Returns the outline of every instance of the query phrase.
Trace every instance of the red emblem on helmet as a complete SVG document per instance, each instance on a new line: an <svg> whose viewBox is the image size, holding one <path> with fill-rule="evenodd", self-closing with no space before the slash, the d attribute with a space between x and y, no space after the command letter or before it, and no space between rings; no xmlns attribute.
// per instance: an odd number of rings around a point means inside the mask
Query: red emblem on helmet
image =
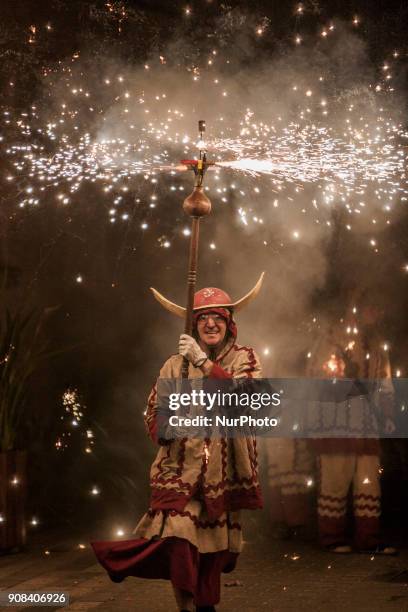
<svg viewBox="0 0 408 612"><path fill-rule="evenodd" d="M195 293L194 300L194 310L216 306L218 307L223 306L232 306L232 301L229 295L225 292L220 289L211 287L202 289Z"/></svg>

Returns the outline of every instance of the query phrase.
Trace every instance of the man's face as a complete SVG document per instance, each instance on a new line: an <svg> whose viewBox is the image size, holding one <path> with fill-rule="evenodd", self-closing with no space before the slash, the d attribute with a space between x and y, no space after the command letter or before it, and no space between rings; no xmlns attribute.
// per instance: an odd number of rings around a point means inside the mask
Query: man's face
<svg viewBox="0 0 408 612"><path fill-rule="evenodd" d="M227 324L225 318L216 313L210 313L204 313L198 316L197 323L197 329L200 340L208 346L211 347L215 347L223 341L225 337L227 329Z"/></svg>

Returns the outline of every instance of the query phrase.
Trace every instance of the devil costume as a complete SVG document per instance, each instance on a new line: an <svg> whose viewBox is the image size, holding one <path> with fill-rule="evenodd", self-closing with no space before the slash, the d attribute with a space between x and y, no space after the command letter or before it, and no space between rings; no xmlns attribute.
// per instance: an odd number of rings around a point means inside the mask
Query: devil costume
<svg viewBox="0 0 408 612"><path fill-rule="evenodd" d="M121 581L128 576L169 579L175 588L192 593L196 606L211 606L219 602L220 594L220 574L233 570L242 547L242 535L240 517L240 510L262 508L262 500L259 482L256 440L252 436L236 438L186 438L167 441L159 438L157 418L157 382L149 396L145 420L149 437L160 447L150 471L151 497L150 507L135 529L135 539L117 542L96 542L92 544L97 557L113 581ZM260 377L261 371L259 360L253 349L236 343L237 330L232 313L244 305L259 292L262 278L252 291L234 304L226 293L216 288L206 288L196 293L194 301L194 334L199 314L211 312L223 317L228 325L224 343L210 357L213 363L209 378L229 378ZM160 379L181 378L182 355L173 355L165 363L160 372ZM184 309L170 302L154 291L155 296L168 310L180 316L184 316ZM204 378L201 369L189 363L189 379Z"/></svg>

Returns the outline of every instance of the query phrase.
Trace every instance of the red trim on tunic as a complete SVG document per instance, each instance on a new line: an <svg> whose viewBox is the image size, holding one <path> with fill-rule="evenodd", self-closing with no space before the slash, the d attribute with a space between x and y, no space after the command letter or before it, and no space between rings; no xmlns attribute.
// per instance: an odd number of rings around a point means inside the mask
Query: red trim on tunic
<svg viewBox="0 0 408 612"><path fill-rule="evenodd" d="M236 352L243 350L247 351L248 353L248 362L241 365L245 365L248 366L248 369L243 371L246 371L249 378L252 378L252 373L255 369L256 361L254 350L250 347L243 346L239 347L236 345L232 346Z"/></svg>
<svg viewBox="0 0 408 612"><path fill-rule="evenodd" d="M159 443L157 433L158 428L157 426L157 422L156 418L151 418L147 423L148 433L153 442L157 444ZM155 384L152 389L148 404L148 409L154 406L157 395L157 387Z"/></svg>
<svg viewBox="0 0 408 612"><path fill-rule="evenodd" d="M161 489L160 485L167 486L169 484L176 484L181 488L185 489L191 493L193 493L197 487L197 482L193 485L187 482L184 482L176 476L173 476L165 478L158 475L151 478L150 482L152 489L155 488ZM219 489L223 489L228 485L242 485L246 484L251 485L258 479L257 473L253 473L251 476L232 479L227 478L221 482L214 484L208 484L204 485L204 491L218 491ZM155 485L159 485L156 488Z"/></svg>
<svg viewBox="0 0 408 612"><path fill-rule="evenodd" d="M233 344L226 353L216 359L216 360L213 364L213 366L209 376L210 378L229 379L233 378L233 374L229 373L219 365L219 364L231 350L238 352L243 350L248 352L248 361L240 365L248 367L246 369L242 370L243 374L245 372L250 379L252 377L252 373L255 369L256 363L256 358L253 349L249 347L243 346L239 347L235 344Z"/></svg>
<svg viewBox="0 0 408 612"><path fill-rule="evenodd" d="M208 513L209 519L214 520L218 518L223 512L235 511L243 509L258 509L263 507L263 503L261 490L259 486L246 489L228 490L213 498L203 494L201 499ZM170 510L183 511L191 496L166 488L158 489L152 488L150 507L154 510Z"/></svg>
<svg viewBox="0 0 408 612"><path fill-rule="evenodd" d="M257 474L254 472L251 476L245 477L237 477L236 479L230 478L232 479L226 478L223 482L219 482L215 484L206 484L204 487L204 492L214 491L214 492L224 488L228 485L245 485L243 484L251 485L258 480Z"/></svg>
<svg viewBox="0 0 408 612"><path fill-rule="evenodd" d="M150 479L151 488L153 488L157 485L161 485L166 486L169 484L177 484L180 488L185 489L190 492L194 491L194 487L188 482L184 482L176 475L166 478L162 477L158 474ZM161 469L161 467L158 466L158 469Z"/></svg>
<svg viewBox="0 0 408 612"><path fill-rule="evenodd" d="M182 511L190 500L191 496L169 489L162 489L152 488L150 503L151 508L155 510L167 510L172 509Z"/></svg>
<svg viewBox="0 0 408 612"><path fill-rule="evenodd" d="M227 479L227 441L225 438L221 438L221 483L225 483Z"/></svg>
<svg viewBox="0 0 408 612"><path fill-rule="evenodd" d="M238 529L240 532L242 529L240 523L231 523L229 515L227 515L227 518L223 520L215 519L216 520L201 521L194 515L191 512L187 511L169 510L171 511L166 512L166 516L180 516L188 518L200 529L204 529L228 526L228 529ZM146 513L152 518L161 512L161 510L155 510L151 508Z"/></svg>
<svg viewBox="0 0 408 612"><path fill-rule="evenodd" d="M154 579L166 579L171 581L174 587L188 592L192 594L195 606L209 606L217 604L220 598L220 583L221 573L231 572L235 567L238 555L227 550L211 553L199 553L196 547L186 540L175 537L148 540L144 538L122 541L100 541L91 543L96 556L113 582L120 582L129 576Z"/></svg>
<svg viewBox="0 0 408 612"><path fill-rule="evenodd" d="M233 490L227 490L221 495L215 498L205 497L204 502L207 513L210 519L215 519L221 515L224 511L235 511L243 509L261 509L263 506L262 496L260 486L245 490L241 489L235 491Z"/></svg>

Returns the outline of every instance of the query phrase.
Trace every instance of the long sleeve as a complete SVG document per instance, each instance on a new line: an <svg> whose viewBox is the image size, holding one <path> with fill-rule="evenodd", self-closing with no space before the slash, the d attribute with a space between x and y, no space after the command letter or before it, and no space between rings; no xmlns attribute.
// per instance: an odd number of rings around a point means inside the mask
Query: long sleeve
<svg viewBox="0 0 408 612"><path fill-rule="evenodd" d="M148 435L152 440L153 442L158 443L157 432L157 383L155 383L152 388L148 398L147 407L144 417L144 420Z"/></svg>
<svg viewBox="0 0 408 612"><path fill-rule="evenodd" d="M169 441L158 437L159 425L158 419L160 418L158 411L158 402L157 391L158 381L156 381L152 388L147 401L147 408L144 415L144 420L147 432L149 436L155 444L164 445L168 444ZM171 378L172 374L171 357L164 364L160 371L159 378Z"/></svg>

